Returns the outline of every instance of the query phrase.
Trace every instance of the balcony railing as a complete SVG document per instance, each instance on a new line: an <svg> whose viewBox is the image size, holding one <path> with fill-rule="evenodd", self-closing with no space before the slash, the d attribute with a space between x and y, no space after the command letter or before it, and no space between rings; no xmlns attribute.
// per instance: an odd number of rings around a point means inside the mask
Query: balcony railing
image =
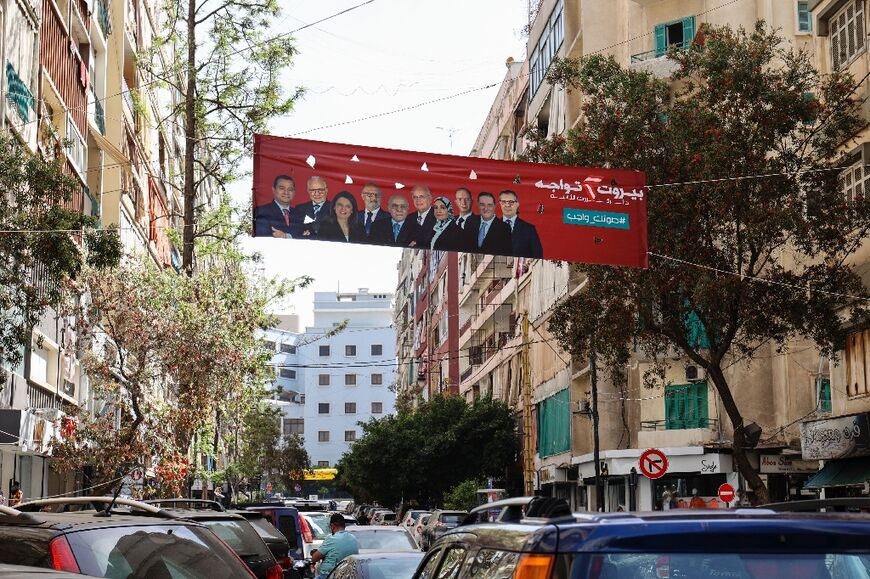
<svg viewBox="0 0 870 579"><path fill-rule="evenodd" d="M467 369L462 372L460 377L460 381L463 382L469 378L473 372L473 369L470 365Z"/></svg>
<svg viewBox="0 0 870 579"><path fill-rule="evenodd" d="M637 54L631 56L631 63L643 62L644 61L667 55L666 52L662 52L658 49L655 49ZM691 41L683 41L685 42L670 44L667 49L674 47L677 49L686 49L691 43Z"/></svg>
<svg viewBox="0 0 870 579"><path fill-rule="evenodd" d="M641 421L641 430L645 431L671 430L702 429L716 429L718 425L718 420L707 418L697 418L695 419L680 419Z"/></svg>
<svg viewBox="0 0 870 579"><path fill-rule="evenodd" d="M7 95L8 100L13 104L22 122L29 122L29 118L30 110L34 108L35 100L31 91L20 77L11 63L7 61L6 65Z"/></svg>
<svg viewBox="0 0 870 579"><path fill-rule="evenodd" d="M88 111L89 115L93 120L99 131L102 135L106 135L105 124L105 117L103 105L101 101L96 94L93 84L91 87L88 104Z"/></svg>

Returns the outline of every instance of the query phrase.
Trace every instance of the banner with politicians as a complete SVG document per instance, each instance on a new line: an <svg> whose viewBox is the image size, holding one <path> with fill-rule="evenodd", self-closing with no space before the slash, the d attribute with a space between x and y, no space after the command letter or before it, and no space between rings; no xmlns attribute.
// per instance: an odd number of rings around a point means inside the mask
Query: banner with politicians
<svg viewBox="0 0 870 579"><path fill-rule="evenodd" d="M635 171L551 165L396 150L263 135L256 135L254 148L253 231L256 236L455 251L622 266L644 267L648 266L645 173Z"/></svg>

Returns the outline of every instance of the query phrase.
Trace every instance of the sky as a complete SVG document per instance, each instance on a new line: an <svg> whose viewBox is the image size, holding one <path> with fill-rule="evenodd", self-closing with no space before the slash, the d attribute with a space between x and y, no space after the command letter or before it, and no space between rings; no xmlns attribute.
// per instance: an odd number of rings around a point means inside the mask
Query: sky
<svg viewBox="0 0 870 579"><path fill-rule="evenodd" d="M275 135L424 152L468 155L498 91L498 86L403 112L331 128L325 126L414 105L502 81L506 73L505 62L509 56L518 61L524 59L526 39L521 32L527 21L528 0L440 0L433 2L398 0L377 0L295 34L298 53L293 67L285 72L288 90L300 86L307 90L290 115L273 121L270 132ZM394 292L401 249L311 241L250 238L243 241L246 250L263 254L263 274L289 278L310 274L316 281L305 290L296 292L277 313L298 313L304 326L313 324L313 291L353 291L365 287L374 292ZM361 3L363 0L321 1L285 0L274 32L287 32ZM250 203L251 178L233 184L233 196L238 203ZM304 190L298 190L296 202L306 201Z"/></svg>

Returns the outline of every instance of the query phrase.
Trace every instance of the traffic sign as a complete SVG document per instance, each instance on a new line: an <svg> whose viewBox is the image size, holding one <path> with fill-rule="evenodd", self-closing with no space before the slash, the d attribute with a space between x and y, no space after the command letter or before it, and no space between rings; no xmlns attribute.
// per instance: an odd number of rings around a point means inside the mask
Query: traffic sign
<svg viewBox="0 0 870 579"><path fill-rule="evenodd" d="M144 474L142 470L143 469L135 468L137 469L133 469L130 473L129 476L132 481L141 481L143 478Z"/></svg>
<svg viewBox="0 0 870 579"><path fill-rule="evenodd" d="M641 455L639 461L639 469L642 474L648 478L653 479L661 478L667 472L668 466L668 460L664 453L656 448L645 450Z"/></svg>
<svg viewBox="0 0 870 579"><path fill-rule="evenodd" d="M718 495L719 499L726 503L726 505L732 501L735 497L735 490L732 485L725 483L720 485L718 489Z"/></svg>

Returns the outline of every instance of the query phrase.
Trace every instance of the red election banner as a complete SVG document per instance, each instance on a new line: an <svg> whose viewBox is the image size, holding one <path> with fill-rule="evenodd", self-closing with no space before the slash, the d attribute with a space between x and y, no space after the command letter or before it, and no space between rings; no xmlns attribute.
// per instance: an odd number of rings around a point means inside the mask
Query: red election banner
<svg viewBox="0 0 870 579"><path fill-rule="evenodd" d="M307 239L502 255L620 266L648 267L645 173L635 171L549 165L396 150L260 135L254 137L254 236Z"/></svg>

